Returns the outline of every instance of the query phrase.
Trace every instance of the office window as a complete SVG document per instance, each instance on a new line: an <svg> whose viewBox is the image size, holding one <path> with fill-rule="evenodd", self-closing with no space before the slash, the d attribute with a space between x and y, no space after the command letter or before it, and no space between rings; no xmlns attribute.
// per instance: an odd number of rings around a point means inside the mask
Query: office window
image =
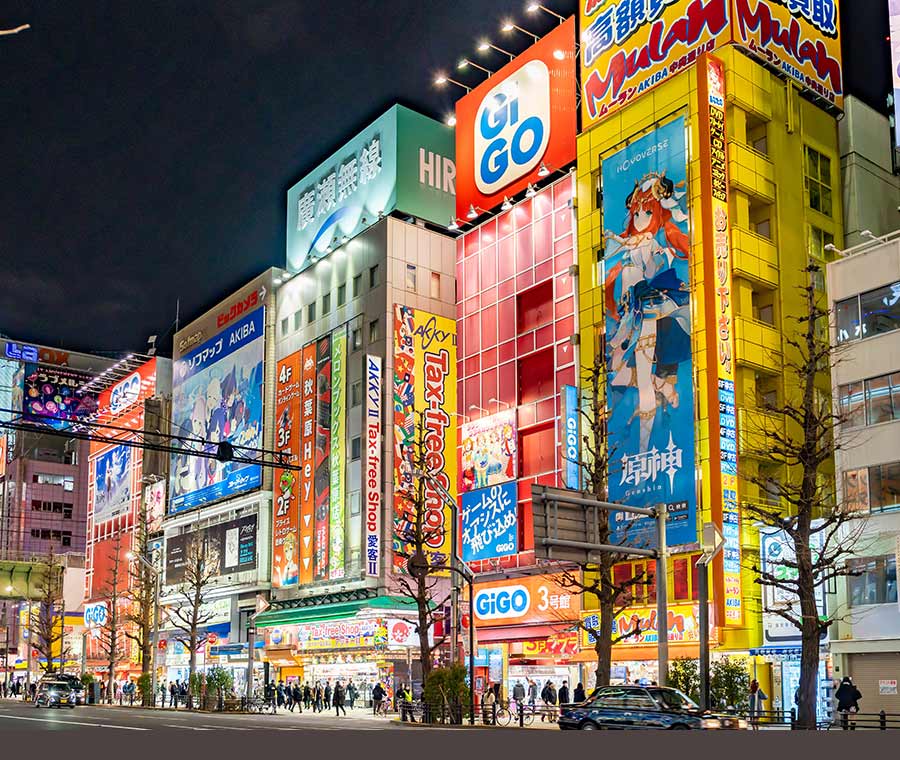
<svg viewBox="0 0 900 760"><path fill-rule="evenodd" d="M358 516L360 513L360 491L354 491L350 493L350 516Z"/></svg>
<svg viewBox="0 0 900 760"><path fill-rule="evenodd" d="M361 437L355 437L351 439L351 461L358 461L361 456Z"/></svg>
<svg viewBox="0 0 900 760"><path fill-rule="evenodd" d="M839 386L839 410L845 426L850 427L862 426L866 424L866 416L864 384L862 381Z"/></svg>
<svg viewBox="0 0 900 760"><path fill-rule="evenodd" d="M890 285L879 288L860 295L860 309L863 337L868 337L893 331L900 327L900 280Z"/></svg>
<svg viewBox="0 0 900 760"><path fill-rule="evenodd" d="M72 519L73 515L73 505L69 504L64 504L63 515L63 519Z"/></svg>
<svg viewBox="0 0 900 760"><path fill-rule="evenodd" d="M295 332L300 329L302 325L302 311L297 309L293 316L293 328Z"/></svg>
<svg viewBox="0 0 900 760"><path fill-rule="evenodd" d="M361 294L362 280L362 274L358 274L353 277L352 284L352 297L357 298Z"/></svg>
<svg viewBox="0 0 900 760"><path fill-rule="evenodd" d="M832 216L831 165L831 160L810 147L805 146L805 184L806 206L827 216Z"/></svg>
<svg viewBox="0 0 900 760"><path fill-rule="evenodd" d="M350 394L351 402L351 408L361 405L362 401L362 381L356 381L351 384L351 390Z"/></svg>
<svg viewBox="0 0 900 760"><path fill-rule="evenodd" d="M310 324L316 320L316 306L315 302L311 302L313 303L308 304L307 311L307 323Z"/></svg>
<svg viewBox="0 0 900 760"><path fill-rule="evenodd" d="M848 512L866 512L870 511L868 487L868 468L855 469L842 472L842 510Z"/></svg>
<svg viewBox="0 0 900 760"><path fill-rule="evenodd" d="M65 476L63 484L64 491L69 492L74 491L74 476Z"/></svg>
<svg viewBox="0 0 900 760"><path fill-rule="evenodd" d="M891 378L890 374L865 380L866 414L866 421L868 425L877 424L895 419L892 409Z"/></svg>
<svg viewBox="0 0 900 760"><path fill-rule="evenodd" d="M323 316L330 312L331 302L331 297L330 293L322 295L322 312Z"/></svg>
<svg viewBox="0 0 900 760"><path fill-rule="evenodd" d="M869 495L869 502L871 511L886 511L900 506L900 462L892 462L868 467Z"/></svg>
<svg viewBox="0 0 900 760"><path fill-rule="evenodd" d="M40 538L40 530L38 529L31 529L30 534L32 538Z"/></svg>
<svg viewBox="0 0 900 760"><path fill-rule="evenodd" d="M368 340L369 344L371 344L378 341L380 337L380 327L379 320L377 319L369 322L369 333Z"/></svg>
<svg viewBox="0 0 900 760"><path fill-rule="evenodd" d="M836 321L837 343L842 343L859 339L861 334L859 315L859 303L858 296L836 302L835 307Z"/></svg>
<svg viewBox="0 0 900 760"><path fill-rule="evenodd" d="M430 297L434 299L440 299L440 274L437 272L432 272L430 280Z"/></svg>
<svg viewBox="0 0 900 760"><path fill-rule="evenodd" d="M344 305L346 300L346 284L344 283L338 286L337 295L337 306L339 307Z"/></svg>
<svg viewBox="0 0 900 760"><path fill-rule="evenodd" d="M688 557L676 557L673 561L673 588L675 601L683 601L696 600L699 596L697 561L700 555L692 555Z"/></svg>
<svg viewBox="0 0 900 760"><path fill-rule="evenodd" d="M355 351L362 348L362 342L361 329L355 327L351 332L351 350Z"/></svg>
<svg viewBox="0 0 900 760"><path fill-rule="evenodd" d="M417 269L415 265L408 264L406 265L405 284L406 289L414 292L416 291L417 275Z"/></svg>
<svg viewBox="0 0 900 760"><path fill-rule="evenodd" d="M62 545L67 547L71 546L71 539L72 535L71 532L63 531L62 533L62 537L61 541Z"/></svg>
<svg viewBox="0 0 900 760"><path fill-rule="evenodd" d="M808 238L807 242L808 246L808 254L811 259L818 259L820 264L828 258L828 253L825 246L833 244L834 239L832 234L812 225L808 225Z"/></svg>
<svg viewBox="0 0 900 760"><path fill-rule="evenodd" d="M377 264L369 268L369 289L376 287L380 283L378 282L379 276L379 267Z"/></svg>
<svg viewBox="0 0 900 760"><path fill-rule="evenodd" d="M289 321L287 317L286 317L281 320L281 334L284 338L288 333L289 325Z"/></svg>
<svg viewBox="0 0 900 760"><path fill-rule="evenodd" d="M881 604L897 604L896 556L887 556L853 559L848 562L851 569L860 574L848 577L850 603L851 607Z"/></svg>
<svg viewBox="0 0 900 760"><path fill-rule="evenodd" d="M50 540L51 536L51 531L48 529L41 529L40 534L40 538L43 540Z"/></svg>

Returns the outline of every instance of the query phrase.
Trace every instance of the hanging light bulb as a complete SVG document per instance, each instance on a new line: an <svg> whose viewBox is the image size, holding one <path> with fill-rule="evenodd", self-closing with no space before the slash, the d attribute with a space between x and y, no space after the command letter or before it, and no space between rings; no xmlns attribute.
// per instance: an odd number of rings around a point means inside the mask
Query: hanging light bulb
<svg viewBox="0 0 900 760"><path fill-rule="evenodd" d="M550 172L545 163L541 162L538 172L538 176L542 178L548 176Z"/></svg>
<svg viewBox="0 0 900 760"><path fill-rule="evenodd" d="M478 215L476 210L473 204L470 204L470 208L467 214L467 219L474 220Z"/></svg>
<svg viewBox="0 0 900 760"><path fill-rule="evenodd" d="M502 211L508 211L512 208L512 204L508 196L504 196L504 199L501 208Z"/></svg>
<svg viewBox="0 0 900 760"><path fill-rule="evenodd" d="M525 196L529 198L533 198L536 194L536 191L533 184L530 182L526 191Z"/></svg>
<svg viewBox="0 0 900 760"><path fill-rule="evenodd" d="M448 229L452 231L455 231L459 229L459 227L455 218L451 218L449 223L448 225Z"/></svg>

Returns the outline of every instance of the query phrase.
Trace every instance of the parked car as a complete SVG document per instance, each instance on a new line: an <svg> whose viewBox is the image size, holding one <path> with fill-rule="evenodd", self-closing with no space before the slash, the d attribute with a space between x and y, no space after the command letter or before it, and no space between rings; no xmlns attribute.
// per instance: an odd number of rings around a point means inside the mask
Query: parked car
<svg viewBox="0 0 900 760"><path fill-rule="evenodd" d="M75 697L68 683L64 681L44 679L40 682L37 688L34 705L37 708L42 707L60 707L67 706L73 710L75 706Z"/></svg>
<svg viewBox="0 0 900 760"><path fill-rule="evenodd" d="M86 704L86 697L84 685L79 677L73 674L65 674L55 673L47 677L49 680L55 680L64 682L68 684L75 698L75 704L80 705Z"/></svg>
<svg viewBox="0 0 900 760"><path fill-rule="evenodd" d="M597 730L668 729L678 730L697 729L747 729L747 721L733 716L721 716L705 713L688 697L676 689L660 687L611 686L596 690L584 703L560 706L558 724L560 729Z"/></svg>

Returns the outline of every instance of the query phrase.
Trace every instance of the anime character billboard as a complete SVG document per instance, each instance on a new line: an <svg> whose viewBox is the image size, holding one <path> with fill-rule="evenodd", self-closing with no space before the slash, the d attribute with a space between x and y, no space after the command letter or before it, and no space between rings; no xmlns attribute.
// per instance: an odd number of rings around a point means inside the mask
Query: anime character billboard
<svg viewBox="0 0 900 760"><path fill-rule="evenodd" d="M241 454L240 447L262 449L262 398L264 343L264 308L259 308L173 363L172 433L192 440L182 444L187 451L174 455L172 463L170 513L175 513L260 486L261 470L259 465L229 461L221 462L214 458L192 456L191 450L215 455L219 441L227 441Z"/></svg>
<svg viewBox="0 0 900 760"><path fill-rule="evenodd" d="M461 451L461 467L460 492L467 492L506 482L517 478L517 435L516 413L513 409L466 423L460 427Z"/></svg>
<svg viewBox="0 0 900 760"><path fill-rule="evenodd" d="M689 267L690 245L687 208L685 120L681 117L632 142L602 162L605 239L605 286L607 395L610 412L609 441L612 453L609 476L609 500L644 507L666 504L668 512L668 544L681 544L696 541L696 517ZM616 512L611 515L617 538L633 545L655 546L656 537L652 519Z"/></svg>
<svg viewBox="0 0 900 760"><path fill-rule="evenodd" d="M127 511L131 503L132 471L131 448L124 445L118 445L98 456L94 463L94 488L93 519L96 526Z"/></svg>

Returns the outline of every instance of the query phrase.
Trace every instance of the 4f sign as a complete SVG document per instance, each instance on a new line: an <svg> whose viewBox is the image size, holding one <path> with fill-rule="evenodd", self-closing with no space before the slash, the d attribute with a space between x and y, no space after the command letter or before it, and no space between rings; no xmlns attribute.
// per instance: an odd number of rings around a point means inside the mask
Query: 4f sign
<svg viewBox="0 0 900 760"><path fill-rule="evenodd" d="M542 60L532 60L492 89L483 100L476 114L475 133L475 179L478 190L486 195L495 193L535 169L549 145L551 128L550 86L550 71Z"/></svg>

